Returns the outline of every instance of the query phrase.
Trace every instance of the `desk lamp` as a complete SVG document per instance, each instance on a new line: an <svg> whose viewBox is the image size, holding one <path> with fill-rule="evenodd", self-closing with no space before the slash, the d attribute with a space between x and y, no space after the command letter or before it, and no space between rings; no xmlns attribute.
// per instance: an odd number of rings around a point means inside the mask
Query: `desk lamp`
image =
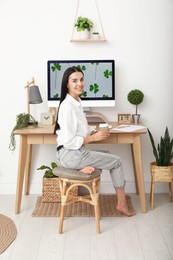
<svg viewBox="0 0 173 260"><path fill-rule="evenodd" d="M38 86L35 85L35 81L34 76L30 82L28 81L26 86L24 87L27 88L27 113L30 114L30 104L38 104L43 102Z"/></svg>

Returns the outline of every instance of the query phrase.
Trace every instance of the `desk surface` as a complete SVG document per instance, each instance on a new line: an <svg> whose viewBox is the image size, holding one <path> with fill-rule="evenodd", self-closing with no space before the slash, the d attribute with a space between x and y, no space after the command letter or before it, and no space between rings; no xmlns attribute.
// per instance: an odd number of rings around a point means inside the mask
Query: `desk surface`
<svg viewBox="0 0 173 260"><path fill-rule="evenodd" d="M27 128L22 128L14 131L14 134L18 135L39 134L46 134L44 135L50 134L54 134L54 132L55 124L51 125L44 125L38 124L38 127L31 126L25 127ZM147 132L147 128L145 126L145 128L138 130L129 132L125 132L124 133L123 128L118 130L114 130L110 129L110 131L113 135L113 133L118 134L125 134L123 133L129 134L131 133L136 134L134 133L141 134L145 134ZM110 122L110 126L111 124L113 128L115 128L123 124L120 124L116 122ZM99 124L97 123L89 123L92 125L96 125L98 127ZM134 124L130 124L128 125L133 125ZM125 124L127 125L129 124Z"/></svg>

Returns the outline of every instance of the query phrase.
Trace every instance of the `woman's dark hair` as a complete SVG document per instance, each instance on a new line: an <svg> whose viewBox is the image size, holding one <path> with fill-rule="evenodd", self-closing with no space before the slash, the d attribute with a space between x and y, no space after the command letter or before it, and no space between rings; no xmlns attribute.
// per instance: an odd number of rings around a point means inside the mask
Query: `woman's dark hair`
<svg viewBox="0 0 173 260"><path fill-rule="evenodd" d="M80 72L84 75L83 71L78 67L74 66L67 68L64 72L62 79L61 88L61 94L59 108L61 104L65 98L68 92L68 88L67 88L69 77L72 73L76 72ZM60 129L60 127L57 121L58 121L58 113L57 111L57 115L55 129L54 133L55 131L56 133L56 130Z"/></svg>

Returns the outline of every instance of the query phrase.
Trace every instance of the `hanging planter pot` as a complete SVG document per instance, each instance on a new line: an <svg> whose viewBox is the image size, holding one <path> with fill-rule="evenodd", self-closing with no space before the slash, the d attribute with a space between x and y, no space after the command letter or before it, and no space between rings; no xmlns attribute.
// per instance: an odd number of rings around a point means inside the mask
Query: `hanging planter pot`
<svg viewBox="0 0 173 260"><path fill-rule="evenodd" d="M75 26L78 33L79 38L82 39L88 39L90 35L90 32L93 27L93 22L89 19L85 17L79 16L77 19L77 20L74 26Z"/></svg>
<svg viewBox="0 0 173 260"><path fill-rule="evenodd" d="M90 37L90 32L87 30L82 31L78 32L78 38L81 39L89 39Z"/></svg>

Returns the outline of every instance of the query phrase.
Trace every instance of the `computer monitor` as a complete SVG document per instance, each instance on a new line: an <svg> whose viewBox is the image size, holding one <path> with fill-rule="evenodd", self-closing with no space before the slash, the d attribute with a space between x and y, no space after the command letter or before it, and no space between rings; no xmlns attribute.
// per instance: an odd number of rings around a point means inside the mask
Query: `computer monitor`
<svg viewBox="0 0 173 260"><path fill-rule="evenodd" d="M59 106L61 91L61 83L64 72L68 67L75 66L79 67L84 73L85 88L80 98L81 98L83 107L111 107L115 106L115 60L49 60L47 63L47 77L48 83L47 81L48 95L48 107L57 107Z"/></svg>

